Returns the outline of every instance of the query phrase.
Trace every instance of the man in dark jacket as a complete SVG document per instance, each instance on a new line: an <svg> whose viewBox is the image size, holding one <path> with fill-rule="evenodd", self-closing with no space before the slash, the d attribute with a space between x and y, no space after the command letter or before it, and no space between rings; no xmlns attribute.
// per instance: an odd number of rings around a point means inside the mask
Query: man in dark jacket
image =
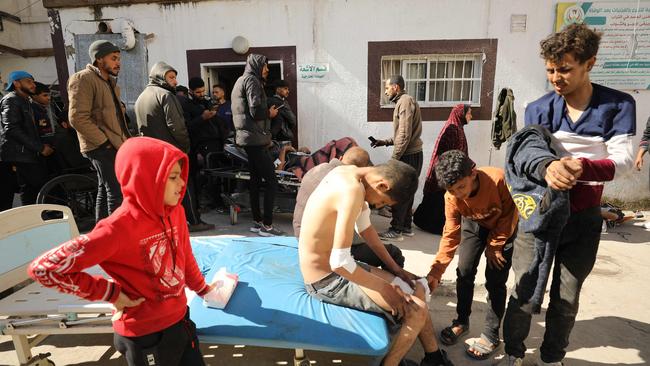
<svg viewBox="0 0 650 366"><path fill-rule="evenodd" d="M273 161L270 156L268 148L271 143L270 119L275 118L279 111L274 105L267 109L267 102L263 84L269 73L267 57L256 54L249 54L244 73L236 82L233 88L231 101L232 105L233 120L235 127L236 143L244 148L248 156L251 180L249 186L251 207L254 220L251 231L263 236L270 236L285 235L282 231L272 226L274 200L277 189L277 179L275 174ZM259 192L262 179L266 182L266 188L264 196L264 217L262 217L259 204Z"/></svg>
<svg viewBox="0 0 650 366"><path fill-rule="evenodd" d="M135 104L135 112L139 131L142 135L159 139L168 142L177 147L187 154L190 150L190 138L185 123L182 106L174 93L175 93L177 71L165 62L157 62L152 68L149 75L149 84L138 98ZM182 201L190 231L192 232L212 229L215 226L201 222L196 202L192 202L193 193L195 189L194 178L188 178L187 192Z"/></svg>
<svg viewBox="0 0 650 366"><path fill-rule="evenodd" d="M40 189L47 180L47 172L43 158L52 154L54 150L50 145L42 143L39 138L39 134L30 103L29 98L35 91L35 85L33 77L25 71L16 71L9 74L8 86L6 90L10 92L3 97L0 103L0 161L14 165L21 188L21 201L23 205L34 204Z"/></svg>
<svg viewBox="0 0 650 366"><path fill-rule="evenodd" d="M206 165L211 165L207 154L223 151L223 140L221 130L219 126L219 120L216 118L217 112L209 108L210 104L205 92L205 84L201 78L197 77L193 77L188 82L189 89L186 97L178 96L183 108L183 114L185 118L185 123L190 136L190 173L193 189L190 189L194 206L195 216L199 217L199 206L201 194L205 184L201 179L199 161L196 155L201 155ZM221 186L218 184L213 186L208 187L212 203L214 207L222 206L221 195ZM199 218L199 222L206 225L210 225L202 222Z"/></svg>
<svg viewBox="0 0 650 366"><path fill-rule="evenodd" d="M217 84L213 86L213 90L212 94L214 103L214 107L217 113L217 117L221 120L222 125L224 126L223 130L226 132L224 137L226 138L234 136L234 128L232 115L231 102L226 99L226 87L221 84Z"/></svg>
<svg viewBox="0 0 650 366"><path fill-rule="evenodd" d="M291 141L294 139L294 135L293 131L297 123L296 117L289 104L287 99L290 91L288 83L284 80L278 80L274 86L275 94L269 98L269 105L277 107L279 111L276 117L271 120L271 127L272 139L278 141Z"/></svg>

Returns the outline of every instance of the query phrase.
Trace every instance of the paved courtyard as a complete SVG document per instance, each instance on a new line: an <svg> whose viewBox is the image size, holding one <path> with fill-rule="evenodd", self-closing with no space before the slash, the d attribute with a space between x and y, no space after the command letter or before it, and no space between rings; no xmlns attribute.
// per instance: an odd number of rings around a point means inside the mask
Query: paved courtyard
<svg viewBox="0 0 650 366"><path fill-rule="evenodd" d="M568 366L605 365L650 365L650 301L648 297L650 293L650 267L647 263L650 256L650 232L633 224L643 222L637 220L612 229L602 235L596 266L583 288L579 313L565 362ZM32 353L52 352L51 359L58 365L126 365L125 361L112 346L112 335L97 335L49 336ZM267 365L292 365L293 350L240 346L202 344L201 348L207 364L212 366ZM496 360L474 361L465 356L466 343L480 335L485 311L484 261L482 261L477 279L470 335L454 346L445 348L456 365L491 365ZM440 237L416 230L416 236L397 244L401 247L406 258L406 268L415 274L426 274L438 247ZM429 306L437 332L448 325L455 316L455 261L443 276L443 285L435 292ZM217 224L217 229L200 235L252 235L248 231L249 215L242 214L238 225L230 226L227 216L209 212L204 217L205 221ZM307 351L313 365L373 365L373 359L358 356ZM544 330L544 313L534 317L528 342L530 360L536 359ZM0 336L0 365L17 365L17 359L9 336ZM277 224L286 231L291 232L291 216L287 214L277 215ZM388 226L389 219L374 215L373 222L380 231ZM424 353L417 344L409 353L409 357L419 361ZM497 358L503 353L501 348L497 353Z"/></svg>

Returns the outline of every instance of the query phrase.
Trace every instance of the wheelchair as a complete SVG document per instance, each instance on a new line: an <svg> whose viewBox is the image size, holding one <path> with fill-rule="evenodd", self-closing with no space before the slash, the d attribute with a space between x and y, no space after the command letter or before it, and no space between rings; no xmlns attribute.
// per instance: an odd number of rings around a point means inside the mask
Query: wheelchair
<svg viewBox="0 0 650 366"><path fill-rule="evenodd" d="M76 133L72 128L57 130L50 142L54 147L56 153L48 158L48 169L52 178L42 186L37 197L37 204L55 204L70 207L80 232L90 231L95 226L95 205L98 185L96 173L89 160L81 155Z"/></svg>

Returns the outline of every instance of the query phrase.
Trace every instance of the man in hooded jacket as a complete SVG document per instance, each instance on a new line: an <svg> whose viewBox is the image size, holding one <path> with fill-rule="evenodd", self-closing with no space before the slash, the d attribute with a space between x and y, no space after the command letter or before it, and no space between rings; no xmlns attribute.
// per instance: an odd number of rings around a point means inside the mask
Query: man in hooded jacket
<svg viewBox="0 0 650 366"><path fill-rule="evenodd" d="M175 95L176 79L177 71L165 62L159 62L153 65L149 74L149 83L135 102L135 112L139 131L142 135L159 139L172 144L187 154L190 148L190 141L184 119L182 107Z"/></svg>
<svg viewBox="0 0 650 366"><path fill-rule="evenodd" d="M263 84L269 74L268 61L265 56L251 53L248 57L244 73L236 82L233 88L231 101L236 143L244 148L248 156L250 175L251 180L249 187L251 207L254 220L251 231L263 236L272 236L285 235L282 231L272 226L274 200L277 189L277 181L273 162L268 149L271 142L270 119L275 118L278 113L277 106L267 107L267 102ZM262 217L259 204L259 192L262 179L264 179L266 186L264 197L264 216Z"/></svg>
<svg viewBox="0 0 650 366"><path fill-rule="evenodd" d="M188 154L191 146L190 139L186 126L182 107L175 93L177 71L165 62L157 62L151 69L149 76L149 84L136 100L135 107L135 112L139 131L142 135L159 139L168 142ZM189 192L183 197L182 204L185 209L186 218L191 232L201 231L213 229L214 225L201 222L198 210L198 202L192 199L195 188L195 183L193 177L189 177L187 188Z"/></svg>

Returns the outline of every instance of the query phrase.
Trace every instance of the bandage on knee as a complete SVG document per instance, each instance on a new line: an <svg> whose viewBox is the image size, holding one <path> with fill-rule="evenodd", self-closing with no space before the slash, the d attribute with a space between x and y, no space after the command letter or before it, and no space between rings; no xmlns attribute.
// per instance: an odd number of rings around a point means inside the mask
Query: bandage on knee
<svg viewBox="0 0 650 366"><path fill-rule="evenodd" d="M342 268L351 273L353 273L357 266L356 262L352 256L350 248L342 248L344 249L335 248L331 251L329 263L333 271L338 268Z"/></svg>
<svg viewBox="0 0 650 366"><path fill-rule="evenodd" d="M398 277L395 277L391 283L395 285L398 285L403 292L408 294L410 295L414 294L414 289L406 282L402 279ZM425 299L428 299L430 295L430 290L426 278L420 278L416 280L416 283L419 283L423 285L425 292Z"/></svg>

